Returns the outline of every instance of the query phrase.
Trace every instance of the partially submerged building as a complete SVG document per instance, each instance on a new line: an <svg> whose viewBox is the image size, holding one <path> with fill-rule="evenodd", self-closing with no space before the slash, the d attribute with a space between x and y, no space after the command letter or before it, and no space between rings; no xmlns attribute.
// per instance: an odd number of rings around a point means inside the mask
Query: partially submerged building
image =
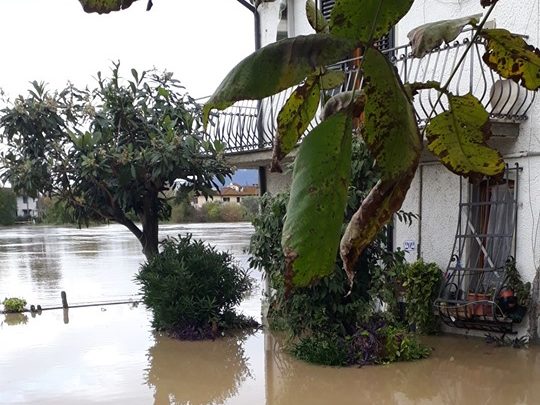
<svg viewBox="0 0 540 405"><path fill-rule="evenodd" d="M415 214L419 217L411 226L395 221L393 247L405 250L407 259L413 261L419 258L436 263L446 272L446 279L436 306L447 323L457 328L526 333L537 339L540 333L539 281L540 248L540 105L534 93L494 73L482 61L484 46L481 39L473 38L472 31L465 31L454 41L435 50L422 59L416 59L411 54L407 33L414 28L428 22L477 14L485 11L478 0L447 2L428 0L416 1L409 12L377 45L394 64L404 83L431 80L442 82L448 81L458 61L463 58L463 62L451 79L449 88L454 94L463 95L471 93L483 104L490 116L492 135L489 144L499 150L508 164L503 179L485 179L472 183L450 172L425 149L418 169L402 209ZM214 118L209 135L226 143L230 159L239 167L259 168L261 192L275 192L285 189L290 183L290 171L280 174L270 172L271 147L276 130L276 116L290 93L291 89L259 102L249 101L237 103ZM314 33L305 16L305 0L260 1L257 8L250 7L255 13L257 44L263 46L280 38ZM526 0L519 3L519 11L515 2L498 2L488 22L489 27L503 27L522 36L531 44L540 45L538 2ZM516 267L524 280L533 283L533 299L526 318L518 326L516 320L501 315L499 300L508 280L507 267L515 259ZM415 100L418 122L422 128L433 112L441 112L446 107L439 103L435 91L422 91ZM333 67L347 72L347 80L337 91L350 89L359 60L351 55L350 59ZM325 15L329 16L335 1L323 0L317 3Z"/></svg>

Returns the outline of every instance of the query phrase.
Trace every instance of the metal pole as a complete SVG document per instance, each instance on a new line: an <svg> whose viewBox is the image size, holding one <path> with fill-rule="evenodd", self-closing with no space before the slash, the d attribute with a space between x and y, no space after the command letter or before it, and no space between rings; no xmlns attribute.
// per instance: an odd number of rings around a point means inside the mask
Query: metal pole
<svg viewBox="0 0 540 405"><path fill-rule="evenodd" d="M68 309L69 307L67 300L67 295L65 291L61 291L62 306L64 309Z"/></svg>

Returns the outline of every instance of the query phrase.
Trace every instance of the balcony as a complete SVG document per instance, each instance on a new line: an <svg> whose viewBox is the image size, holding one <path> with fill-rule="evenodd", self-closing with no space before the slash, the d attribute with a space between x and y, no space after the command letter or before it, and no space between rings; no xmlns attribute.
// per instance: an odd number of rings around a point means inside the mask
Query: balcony
<svg viewBox="0 0 540 405"><path fill-rule="evenodd" d="M489 113L492 123L492 129L495 136L516 137L519 130L519 123L527 119L527 113L535 99L535 93L527 90L513 82L502 78L486 66L481 59L484 52L484 46L481 40L477 40L473 44L464 61L450 82L449 90L458 96L471 93L479 99ZM207 132L209 139L223 141L229 154L261 151L271 149L274 135L277 127L276 120L278 114L293 89L289 89L259 102L250 100L239 102L223 111L213 114ZM394 64L404 83L435 81L445 84L470 43L469 32L453 43L438 48L422 59L412 58L409 44L391 49L384 52ZM438 100L439 93L434 90L423 90L415 98L414 104L419 125L423 127L428 119L445 110L447 106L445 96ZM359 59L350 59L329 67L333 69L342 69L346 74L346 81L331 93L336 93L353 88ZM318 118L311 124L316 126Z"/></svg>

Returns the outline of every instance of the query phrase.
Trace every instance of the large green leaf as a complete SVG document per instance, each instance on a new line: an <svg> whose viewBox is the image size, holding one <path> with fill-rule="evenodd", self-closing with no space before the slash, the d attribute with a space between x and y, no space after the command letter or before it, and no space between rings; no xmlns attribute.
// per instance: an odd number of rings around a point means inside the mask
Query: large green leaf
<svg viewBox="0 0 540 405"><path fill-rule="evenodd" d="M340 247L340 252L349 281L352 286L355 264L363 251L377 235L385 224L391 219L393 214L401 208L417 168L419 159L411 163L408 172L394 179L380 180L365 198L357 212L352 217L341 240Z"/></svg>
<svg viewBox="0 0 540 405"><path fill-rule="evenodd" d="M300 146L295 162L290 198L287 209L287 214L283 230L282 243L286 260L286 273L289 281L298 286L305 286L314 280L329 274L334 270L346 203L351 169L352 120L347 113L343 112L334 115L310 132Z"/></svg>
<svg viewBox="0 0 540 405"><path fill-rule="evenodd" d="M489 115L479 101L473 95L469 94L464 96L449 96L449 110L433 118L426 127L426 132L429 150L438 157L445 166L457 174L465 176L474 176L483 175L494 176L503 172L505 167L502 157L497 151L489 147L485 142L490 137L489 124Z"/></svg>
<svg viewBox="0 0 540 405"><path fill-rule="evenodd" d="M540 86L540 50L526 43L522 37L511 33L504 29L484 29L479 33L486 41L486 52L483 56L484 62L492 69L504 77L515 81L530 90L537 90Z"/></svg>
<svg viewBox="0 0 540 405"><path fill-rule="evenodd" d="M358 40L365 43L372 39L377 39L387 34L390 30L408 11L415 0L337 0L331 15L330 26L330 32L338 37ZM379 16L374 24L377 14Z"/></svg>
<svg viewBox="0 0 540 405"><path fill-rule="evenodd" d="M421 58L439 46L444 42L449 43L456 39L466 25L477 23L482 14L475 15L456 19L438 21L425 24L418 27L410 31L407 35L411 43L411 52L414 57Z"/></svg>
<svg viewBox="0 0 540 405"><path fill-rule="evenodd" d="M314 0L306 0L306 12L307 18L310 24L315 31L319 33L328 33L329 29L328 23L325 18L320 9L316 5Z"/></svg>
<svg viewBox="0 0 540 405"><path fill-rule="evenodd" d="M79 0L85 12L90 13L95 12L100 14L104 13L108 13L112 11L117 11L121 10L126 9L132 5L135 0Z"/></svg>
<svg viewBox="0 0 540 405"><path fill-rule="evenodd" d="M272 171L281 172L281 168L279 163L296 145L301 136L302 136L315 116L320 100L320 96L319 75L313 75L308 77L304 84L295 89L279 113L277 119L278 126L274 146L272 164Z"/></svg>
<svg viewBox="0 0 540 405"><path fill-rule="evenodd" d="M287 39L268 45L252 54L239 63L225 78L205 105L203 111L203 121L206 126L210 111L215 108L222 110L228 107L237 101L250 99L255 100L267 97L300 83L309 75L317 71L323 66L335 63L348 55L355 46L352 41L336 38L327 34L315 34Z"/></svg>
<svg viewBox="0 0 540 405"><path fill-rule="evenodd" d="M363 138L381 170L382 179L394 179L403 173L408 172L413 162L417 160L422 148L422 143L412 105L408 96L394 67L384 55L374 48L369 48L366 52L363 65L365 74L365 92L367 99L364 111L365 117L365 126L363 132Z"/></svg>

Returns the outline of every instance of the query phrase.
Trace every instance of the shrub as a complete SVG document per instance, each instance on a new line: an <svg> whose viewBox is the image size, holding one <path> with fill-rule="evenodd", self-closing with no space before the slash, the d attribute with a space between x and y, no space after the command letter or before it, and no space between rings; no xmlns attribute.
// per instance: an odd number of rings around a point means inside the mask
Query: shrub
<svg viewBox="0 0 540 405"><path fill-rule="evenodd" d="M231 202L225 202L220 207L220 219L225 222L237 222L241 221L245 219L247 215L246 209L241 205L237 203Z"/></svg>
<svg viewBox="0 0 540 405"><path fill-rule="evenodd" d="M170 238L162 242L162 252L142 267L136 278L141 285L143 301L152 311L154 316L153 325L156 329L166 331L174 337L192 340L215 337L219 331L254 324L235 313L234 309L251 289L252 281L247 272L234 263L232 255L226 252L219 252L213 247L205 244L201 241L193 241L190 235L186 237Z"/></svg>
<svg viewBox="0 0 540 405"><path fill-rule="evenodd" d="M404 280L403 286L405 290L406 308L406 314L409 324L415 326L417 331L427 334L433 334L439 332L440 328L439 318L434 314L433 307L433 303L437 297L442 279L443 273L436 263L426 263L422 260L419 260L414 263L405 265L403 276Z"/></svg>
<svg viewBox="0 0 540 405"><path fill-rule="evenodd" d="M11 189L5 188L0 188L0 225L13 225L16 220L17 206L15 193Z"/></svg>
<svg viewBox="0 0 540 405"><path fill-rule="evenodd" d="M25 299L12 297L13 298L5 298L3 302L1 303L5 306L4 307L5 312L12 313L19 313L23 311L25 306L27 303Z"/></svg>

